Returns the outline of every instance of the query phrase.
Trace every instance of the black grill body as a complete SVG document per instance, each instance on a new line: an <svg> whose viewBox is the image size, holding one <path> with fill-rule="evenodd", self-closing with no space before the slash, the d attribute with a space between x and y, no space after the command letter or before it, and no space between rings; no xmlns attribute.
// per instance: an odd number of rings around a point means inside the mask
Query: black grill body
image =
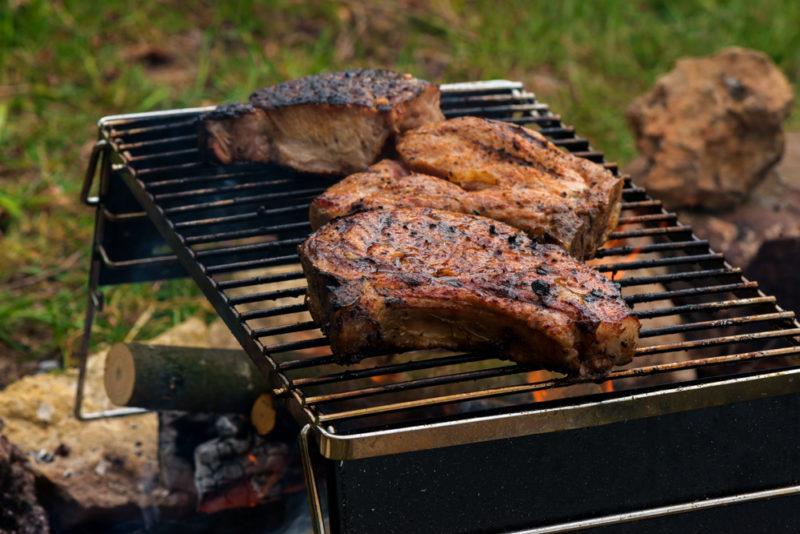
<svg viewBox="0 0 800 534"><path fill-rule="evenodd" d="M344 462L326 462L332 524L335 532L510 532L680 504L800 484L800 427L797 423L800 395L787 395L655 417L566 431ZM749 514L754 501L717 509L699 510L633 523L629 532L797 532L800 527L799 509L772 505L769 515L759 515L755 526ZM626 532L619 523L600 529L580 528L581 532Z"/></svg>

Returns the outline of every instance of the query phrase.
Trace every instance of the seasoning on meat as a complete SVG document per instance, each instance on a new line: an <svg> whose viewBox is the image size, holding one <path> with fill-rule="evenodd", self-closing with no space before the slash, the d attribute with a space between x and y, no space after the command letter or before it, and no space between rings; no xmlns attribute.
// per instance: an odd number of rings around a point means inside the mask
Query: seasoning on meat
<svg viewBox="0 0 800 534"><path fill-rule="evenodd" d="M574 374L599 374L631 361L640 325L620 296L618 287L595 270L573 259L557 246L536 244L512 227L479 216L422 208L366 211L331 222L315 232L299 248L302 265L309 284L308 301L311 314L327 334L335 355L346 361L384 352L436 348L492 351L522 363Z"/></svg>
<svg viewBox="0 0 800 534"><path fill-rule="evenodd" d="M557 244L579 259L590 258L615 227L619 216L623 181L599 165L563 152L535 132L518 126L471 117L466 117L424 126L401 135L397 148L403 162L381 161L364 172L352 175L330 188L311 204L310 219L315 228L334 218L365 210L386 207L428 207L487 216L524 230L533 240Z"/></svg>
<svg viewBox="0 0 800 534"><path fill-rule="evenodd" d="M440 91L437 86L411 76L387 70L364 69L315 75L289 81L257 91L251 95L249 104L223 105L203 116L203 143L221 163L245 162L273 162L307 172L342 174L362 170L378 160L386 145L400 132L443 119L439 106Z"/></svg>

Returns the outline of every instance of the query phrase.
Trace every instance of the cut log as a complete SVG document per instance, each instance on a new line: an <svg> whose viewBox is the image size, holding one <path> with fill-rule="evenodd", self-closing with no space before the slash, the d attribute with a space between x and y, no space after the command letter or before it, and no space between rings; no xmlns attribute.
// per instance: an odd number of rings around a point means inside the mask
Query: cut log
<svg viewBox="0 0 800 534"><path fill-rule="evenodd" d="M120 406L137 407L153 410L170 410L213 413L249 413L260 394L270 391L266 381L242 350L199 348L120 343L113 346L108 353L105 364L104 381L107 394L113 403Z"/></svg>
<svg viewBox="0 0 800 534"><path fill-rule="evenodd" d="M276 418L276 412L273 404L271 395L265 393L258 397L252 407L250 415L251 422L259 435L263 436L269 434L275 426Z"/></svg>

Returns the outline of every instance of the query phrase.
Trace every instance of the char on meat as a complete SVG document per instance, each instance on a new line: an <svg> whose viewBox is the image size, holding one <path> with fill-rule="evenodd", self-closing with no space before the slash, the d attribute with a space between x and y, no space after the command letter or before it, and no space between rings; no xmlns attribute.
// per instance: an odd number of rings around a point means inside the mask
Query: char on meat
<svg viewBox="0 0 800 534"><path fill-rule="evenodd" d="M457 350L489 350L519 362L566 373L590 375L606 372L613 366L630 362L638 337L639 323L621 297L617 286L593 269L573 259L557 246L537 244L515 228L488 218L425 208L403 208L367 211L333 221L316 231L298 249L309 287L308 298L310 313L328 335L333 352L345 362L384 352L437 348Z"/></svg>
<svg viewBox="0 0 800 534"><path fill-rule="evenodd" d="M525 231L533 240L557 244L579 259L590 258L616 225L619 214L623 181L599 165L563 152L536 132L515 125L471 117L465 117L423 126L400 135L397 147L402 163L383 160L364 172L352 175L330 188L313 202L310 211L312 226L316 228L332 219L363 210L385 207L428 207L482 215L504 222Z"/></svg>
<svg viewBox="0 0 800 534"><path fill-rule="evenodd" d="M251 95L249 104L223 105L203 116L203 143L221 163L246 162L273 162L306 172L343 174L362 170L378 160L385 147L399 132L444 119L439 107L439 90L437 86L411 76L387 70L364 69L343 72L319 74L289 81L257 91Z"/></svg>

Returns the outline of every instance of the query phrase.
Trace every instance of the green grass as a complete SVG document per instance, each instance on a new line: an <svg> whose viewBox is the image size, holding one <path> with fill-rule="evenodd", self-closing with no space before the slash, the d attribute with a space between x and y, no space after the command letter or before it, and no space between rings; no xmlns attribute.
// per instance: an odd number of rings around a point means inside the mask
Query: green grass
<svg viewBox="0 0 800 534"><path fill-rule="evenodd" d="M95 121L103 115L246 99L252 88L317 71L367 65L396 67L436 81L499 78L521 79L612 158L624 163L634 155L634 145L624 117L626 106L683 55L706 55L731 44L766 51L795 84L800 77L800 3L793 1L690 1L461 2L457 1L306 3L284 0L271 2L199 3L191 8L180 2L0 0L0 285L0 354L31 359L73 353L81 330L92 215L76 201L88 147L95 135ZM212 316L209 307L188 282L169 282L158 286L118 287L109 292L108 305L95 339L106 343L124 338L138 317L153 312L139 336L148 336L190 315Z"/></svg>

